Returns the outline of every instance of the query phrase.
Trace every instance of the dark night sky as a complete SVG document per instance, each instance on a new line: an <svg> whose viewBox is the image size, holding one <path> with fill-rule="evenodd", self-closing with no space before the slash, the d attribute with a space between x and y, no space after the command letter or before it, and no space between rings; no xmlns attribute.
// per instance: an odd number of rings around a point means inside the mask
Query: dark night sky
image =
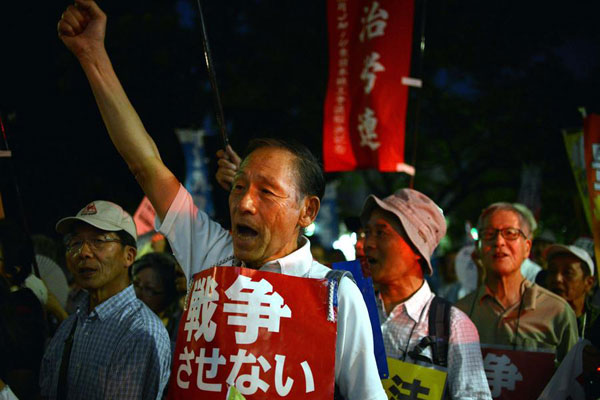
<svg viewBox="0 0 600 400"><path fill-rule="evenodd" d="M577 219L575 186L565 156L559 130L582 125L577 106L586 106L589 112L598 111L600 29L595 19L599 7L592 1L574 4L562 2L486 2L470 1L428 2L423 96L420 121L416 187L451 208L459 218L476 216L483 203L516 195L522 163L537 163L543 166L545 183L542 199L547 215L562 211L561 219ZM82 71L56 36L56 23L67 2L3 4L0 18L2 45L0 108L14 153L14 165L32 232L51 233L55 220L75 212L91 199L102 198L118 202L133 213L143 194L108 139ZM299 138L320 155L322 107L327 77L327 45L325 5L320 2L253 1L203 2L224 103L234 146L242 149L248 136L279 135ZM195 1L182 0L177 2L107 0L100 3L109 16L107 45L117 71L133 103L157 143L167 165L182 178L184 161L172 129L200 125L213 108L202 56ZM17 215L8 163L0 159L1 181L8 215ZM557 221L555 225L575 236L576 224ZM375 187L373 191L389 191L390 187ZM447 194L455 192L453 204Z"/></svg>

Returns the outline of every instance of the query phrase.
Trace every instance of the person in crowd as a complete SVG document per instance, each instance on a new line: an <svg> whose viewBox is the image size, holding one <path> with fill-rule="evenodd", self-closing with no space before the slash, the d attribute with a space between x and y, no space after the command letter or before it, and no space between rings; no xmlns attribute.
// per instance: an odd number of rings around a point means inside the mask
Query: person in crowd
<svg viewBox="0 0 600 400"><path fill-rule="evenodd" d="M532 242L531 256L530 257L535 263L539 265L545 270L545 259L544 254L547 248L551 245L557 242L556 236L549 228L543 228L540 233L533 237Z"/></svg>
<svg viewBox="0 0 600 400"><path fill-rule="evenodd" d="M457 280L460 286L457 293L456 301L464 297L475 290L483 280L484 272L480 261L474 252L475 250L475 245L469 244L462 247L458 252L455 259L455 269Z"/></svg>
<svg viewBox="0 0 600 400"><path fill-rule="evenodd" d="M522 261L521 267L521 275L531 282L535 282L537 276L542 270L542 266L533 260L529 256ZM523 204L519 203L513 203L513 206L526 218L531 230L530 239L534 240L538 229L538 225L535 217L529 208Z"/></svg>
<svg viewBox="0 0 600 400"><path fill-rule="evenodd" d="M537 400L571 400L596 399L600 398L600 319L596 319L594 323L590 326L588 338L580 340L571 349Z"/></svg>
<svg viewBox="0 0 600 400"><path fill-rule="evenodd" d="M171 354L168 334L158 317L142 302L136 298L134 290L129 281L128 269L133 264L136 254L136 229L132 217L119 206L111 202L99 200L89 203L74 216L61 219L56 226L56 231L64 236L67 265L77 283L86 293L75 313L62 323L47 348L42 361L40 380L42 397L50 399L72 398L101 399L144 398L148 399L161 397L168 379Z"/></svg>
<svg viewBox="0 0 600 400"><path fill-rule="evenodd" d="M309 240L299 234L316 219L324 191L324 176L314 156L303 146L275 140L254 141L235 174L229 199L232 228L231 234L195 207L191 196L161 160L158 150L128 99L113 69L104 45L106 16L93 0L76 0L76 6L69 6L63 14L58 25L59 37L80 63L90 84L111 139L155 208L159 221L159 231L167 237L179 262L189 279L201 269L216 265L242 265L251 268L303 277L324 278L330 269L312 260ZM335 351L335 380L340 393L348 399L385 399L386 395L378 375L373 350L373 340L367 310L359 290L350 279L342 279L338 288L337 343Z"/></svg>
<svg viewBox="0 0 600 400"><path fill-rule="evenodd" d="M531 254L531 259L542 267L542 270L538 272L535 278L535 283L547 289L547 281L548 273L546 261L544 255L546 249L557 241L553 232L548 229L544 229L540 234L533 238Z"/></svg>
<svg viewBox="0 0 600 400"><path fill-rule="evenodd" d="M54 289L52 275L42 274L42 272L47 272L46 265L37 264L38 256L34 254L34 247L32 239L20 225L10 220L6 219L0 221L0 242L4 242L4 246L7 252L14 253L14 255L24 262L20 264L9 267L4 271L6 279L11 283L11 290L18 290L24 288L28 288L39 300L46 314L48 321L46 333L52 335L57 325L68 316L62 305L53 291L49 289L48 284ZM42 279L35 275L33 270L36 263ZM58 274L62 274L59 268ZM50 281L45 281L46 277Z"/></svg>
<svg viewBox="0 0 600 400"><path fill-rule="evenodd" d="M557 359L561 361L577 339L577 326L574 312L563 299L551 292L524 278L520 268L524 260L530 255L532 230L528 220L517 207L510 203L494 203L482 211L478 221L479 238L477 242L477 256L485 269L485 281L476 291L458 301L456 305L469 315L479 331L481 343L499 345L508 345L514 348L533 350L541 349L554 351Z"/></svg>
<svg viewBox="0 0 600 400"><path fill-rule="evenodd" d="M361 219L365 228L365 252L373 280L379 287L380 320L387 356L408 362L429 366L436 364L447 368L447 393L451 399L491 399L482 361L478 334L474 325L463 312L449 305L448 336L445 348L431 344L437 340L430 340L436 333L430 331L430 322L435 297L424 278L425 274L432 274L431 256L447 230L442 210L430 199L422 193L409 189L403 189L383 199L372 195L368 197L362 210ZM436 357L436 353L446 353ZM442 363L437 360L446 358Z"/></svg>
<svg viewBox="0 0 600 400"><path fill-rule="evenodd" d="M600 309L592 304L589 296L596 281L594 276L595 266L589 254L583 249L573 245L553 244L547 248L545 255L548 268L547 288L567 301L576 314L579 336L589 338L591 328L600 313Z"/></svg>
<svg viewBox="0 0 600 400"><path fill-rule="evenodd" d="M168 332L171 340L171 347L173 352L176 340L179 323L182 313L182 309L180 306L180 294L176 285L176 275L178 268L177 262L171 254L165 253L148 253L133 263L131 270L132 280L136 295L141 300L160 318Z"/></svg>
<svg viewBox="0 0 600 400"><path fill-rule="evenodd" d="M40 277L48 289L48 299L46 303L46 308L50 311L48 317L48 324L51 337L58 326L68 315L66 310L69 288L67 278L62 268L58 265L57 247L56 243L50 238L40 234L31 236Z"/></svg>
<svg viewBox="0 0 600 400"><path fill-rule="evenodd" d="M38 399L40 391L38 383L39 369L47 336L46 316L42 304L33 291L24 285L25 280L31 273L33 258L33 250L29 237L15 224L8 220L0 220L0 379L11 388L13 393L22 399ZM9 389L5 387L4 392L8 395Z"/></svg>

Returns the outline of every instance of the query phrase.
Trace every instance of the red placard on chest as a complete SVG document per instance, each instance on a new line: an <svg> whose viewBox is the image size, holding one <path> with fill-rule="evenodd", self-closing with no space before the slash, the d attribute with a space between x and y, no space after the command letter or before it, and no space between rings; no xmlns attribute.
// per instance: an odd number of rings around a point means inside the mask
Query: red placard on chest
<svg viewBox="0 0 600 400"><path fill-rule="evenodd" d="M333 399L336 334L336 324L327 320L328 310L328 280L303 278L236 267L215 267L196 274L187 301L187 309L183 314L180 322L169 387L168 399L196 398L224 400L229 387L233 386L248 399Z"/></svg>

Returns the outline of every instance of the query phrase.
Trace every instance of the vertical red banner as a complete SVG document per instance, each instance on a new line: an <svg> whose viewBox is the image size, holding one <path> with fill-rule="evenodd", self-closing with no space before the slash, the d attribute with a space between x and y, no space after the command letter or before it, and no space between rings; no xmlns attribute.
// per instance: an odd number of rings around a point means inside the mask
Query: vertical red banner
<svg viewBox="0 0 600 400"><path fill-rule="evenodd" d="M326 172L373 168L386 172L414 172L413 168L404 163L404 142L408 87L402 82L410 76L410 65L414 12L414 0L328 0L327 5L329 41L329 78L324 110L324 129L323 136L324 168Z"/></svg>
<svg viewBox="0 0 600 400"><path fill-rule="evenodd" d="M584 150L587 180L591 214L592 226L596 259L600 261L600 115L592 114L585 118L584 123ZM597 265L596 277L600 270Z"/></svg>

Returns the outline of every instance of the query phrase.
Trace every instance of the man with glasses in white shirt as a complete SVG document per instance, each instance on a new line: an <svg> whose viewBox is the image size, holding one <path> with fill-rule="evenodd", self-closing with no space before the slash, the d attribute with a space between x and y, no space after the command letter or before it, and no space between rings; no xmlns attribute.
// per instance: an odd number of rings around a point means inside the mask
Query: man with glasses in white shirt
<svg viewBox="0 0 600 400"><path fill-rule="evenodd" d="M62 323L46 350L41 366L40 381L42 398L53 399L82 398L89 399L161 398L168 379L171 355L169 336L162 323L154 313L137 298L128 277L128 269L134 262L137 250L136 241L136 228L131 216L116 204L105 201L94 201L86 206L75 216L61 219L56 226L56 230L63 235L66 249L66 262L77 284L87 292L78 307L76 312Z"/></svg>

